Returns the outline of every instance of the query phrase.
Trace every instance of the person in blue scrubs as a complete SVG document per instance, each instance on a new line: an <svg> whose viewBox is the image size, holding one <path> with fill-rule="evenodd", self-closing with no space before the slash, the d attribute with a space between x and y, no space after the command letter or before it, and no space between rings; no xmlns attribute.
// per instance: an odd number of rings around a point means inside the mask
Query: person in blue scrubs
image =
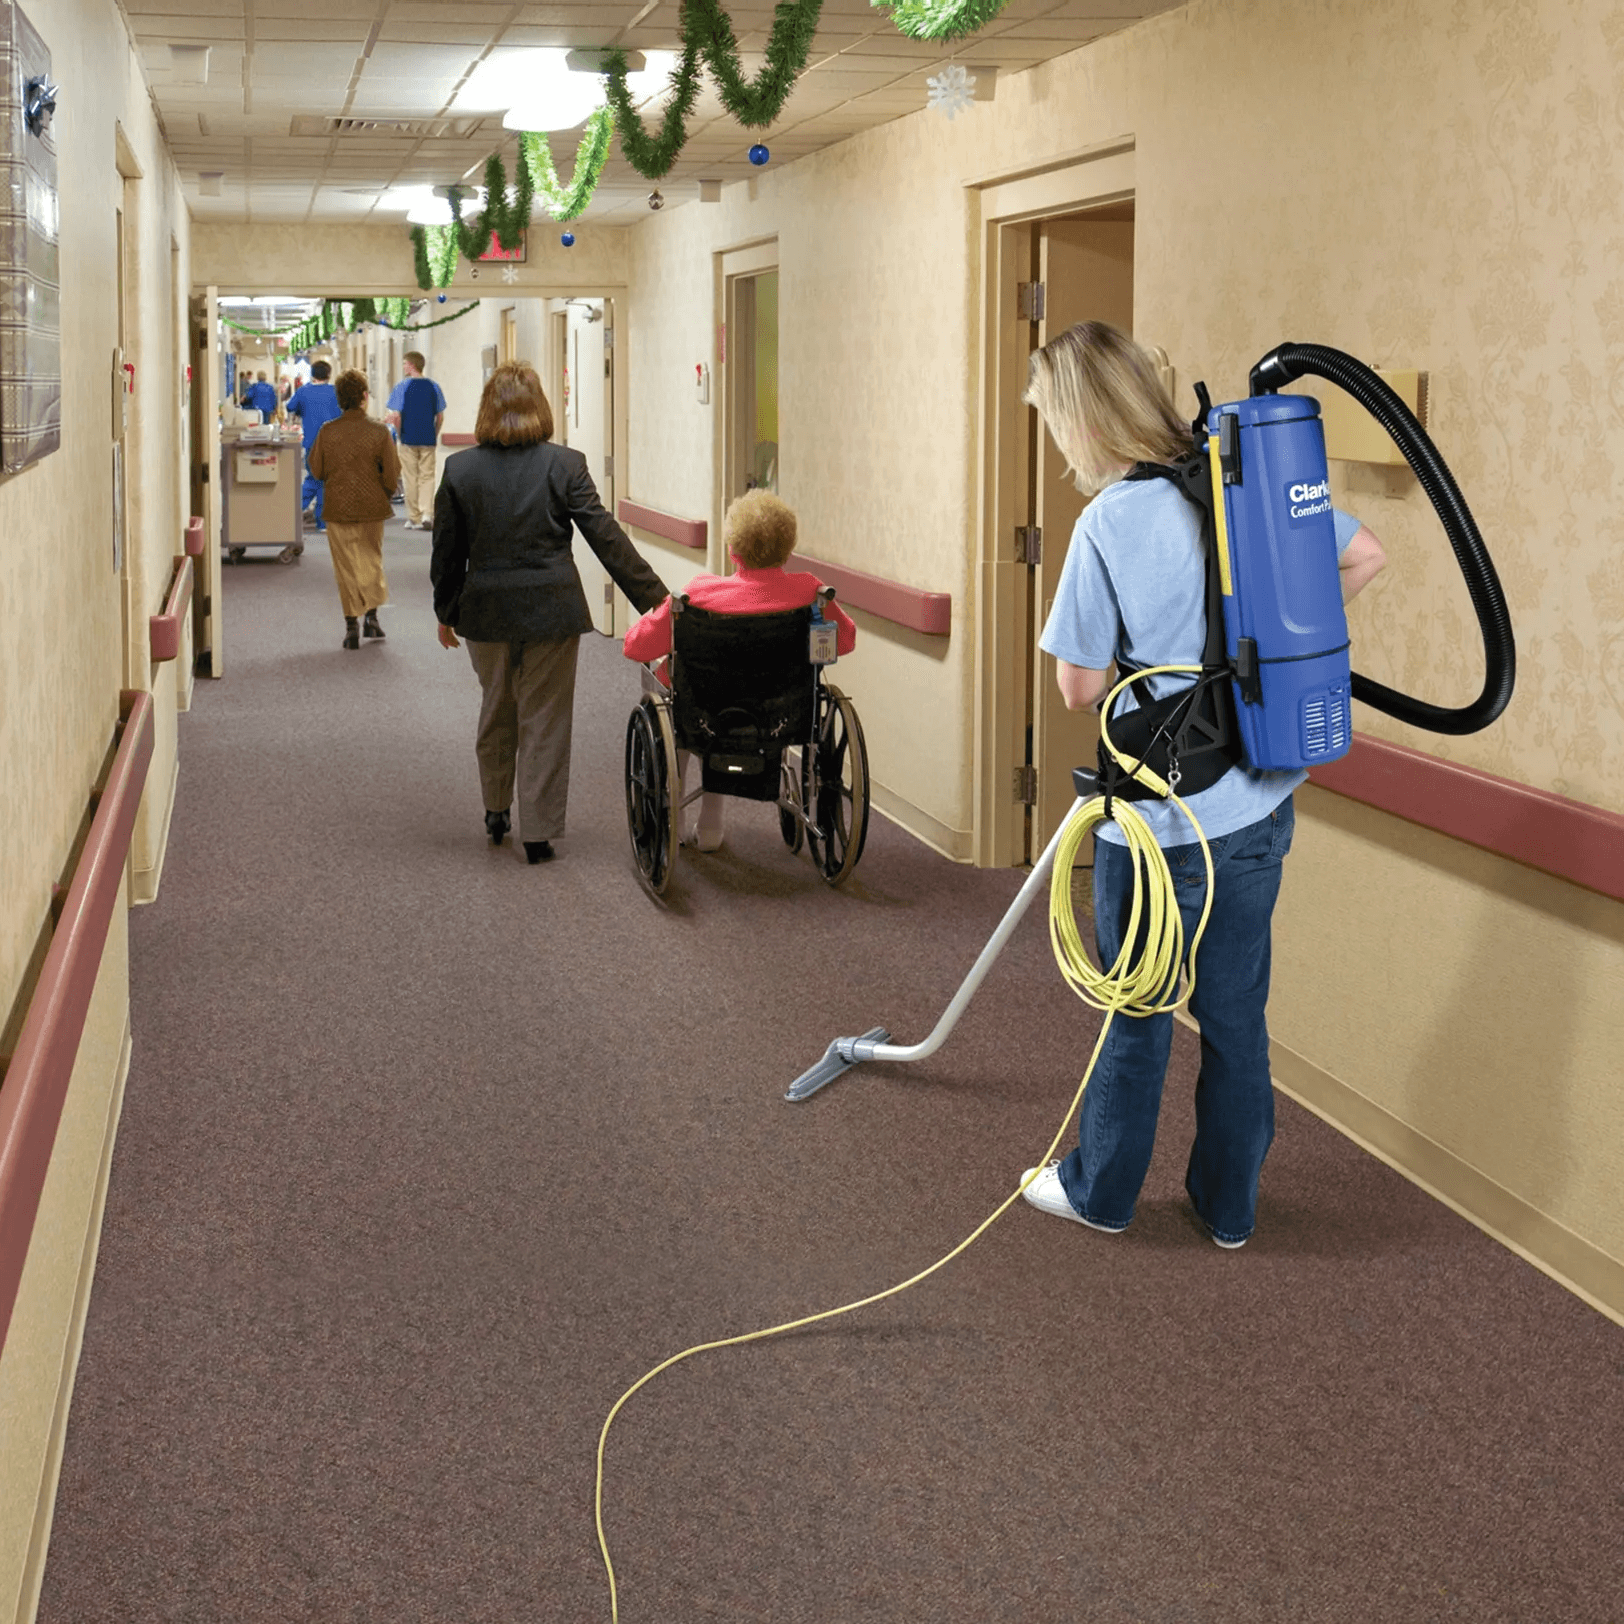
<svg viewBox="0 0 1624 1624"><path fill-rule="evenodd" d="M324 482L316 478L309 470L310 454L322 425L342 415L335 388L330 381L331 367L327 361L315 361L311 368L311 381L296 390L285 406L289 415L300 418L306 469L302 492L302 504L318 530L324 530L323 513Z"/></svg>
<svg viewBox="0 0 1624 1624"><path fill-rule="evenodd" d="M397 432L407 508L405 528L432 530L438 436L446 408L445 396L437 383L423 375L427 364L423 353L412 351L403 355L403 377L393 390L386 405L386 419Z"/></svg>
<svg viewBox="0 0 1624 1624"><path fill-rule="evenodd" d="M257 375L257 380L245 390L242 402L246 408L261 411L263 423L270 423L276 420L280 404L276 388L268 381L266 372L260 371Z"/></svg>

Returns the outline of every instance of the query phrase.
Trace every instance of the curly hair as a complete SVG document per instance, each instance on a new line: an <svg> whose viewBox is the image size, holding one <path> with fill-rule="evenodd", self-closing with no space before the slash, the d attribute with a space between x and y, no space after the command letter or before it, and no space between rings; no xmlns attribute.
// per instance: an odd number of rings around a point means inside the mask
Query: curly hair
<svg viewBox="0 0 1624 1624"><path fill-rule="evenodd" d="M348 411L361 407L369 392L366 374L356 369L347 369L339 374L334 384L339 406L343 410Z"/></svg>
<svg viewBox="0 0 1624 1624"><path fill-rule="evenodd" d="M526 362L515 361L499 364L485 383L476 417L475 434L479 443L507 446L522 446L550 440L554 431L553 414L535 370Z"/></svg>
<svg viewBox="0 0 1624 1624"><path fill-rule="evenodd" d="M783 565L795 550L797 539L797 520L794 511L772 492L760 488L749 491L735 500L726 511L723 542L743 567L759 569Z"/></svg>

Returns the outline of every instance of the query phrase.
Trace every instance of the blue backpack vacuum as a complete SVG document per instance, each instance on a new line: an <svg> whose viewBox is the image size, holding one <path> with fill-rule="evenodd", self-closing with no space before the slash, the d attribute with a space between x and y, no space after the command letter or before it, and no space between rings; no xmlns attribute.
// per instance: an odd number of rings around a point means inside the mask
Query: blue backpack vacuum
<svg viewBox="0 0 1624 1624"><path fill-rule="evenodd" d="M1155 701L1144 682L1131 686L1139 708L1105 718L1116 748L1187 796L1209 787L1237 762L1259 769L1302 770L1337 759L1351 748L1351 699L1356 698L1417 727L1451 735L1479 731L1501 714L1512 692L1516 654L1503 592L1466 503L1425 431L1397 395L1369 367L1333 348L1287 343L1253 366L1248 399L1213 407L1204 384L1195 386L1202 409L1193 426L1192 455L1173 465L1137 464L1125 477L1169 479L1201 510L1207 577L1207 637L1200 674L1193 685ZM1458 710L1443 709L1398 693L1351 671L1319 402L1308 395L1278 395L1280 386L1305 375L1325 376L1361 403L1398 444L1441 518L1467 583L1484 641L1487 675L1480 699ZM1157 792L1135 780L1101 744L1097 785L1106 798L1145 799ZM1118 658L1120 674L1132 677L1135 667Z"/></svg>

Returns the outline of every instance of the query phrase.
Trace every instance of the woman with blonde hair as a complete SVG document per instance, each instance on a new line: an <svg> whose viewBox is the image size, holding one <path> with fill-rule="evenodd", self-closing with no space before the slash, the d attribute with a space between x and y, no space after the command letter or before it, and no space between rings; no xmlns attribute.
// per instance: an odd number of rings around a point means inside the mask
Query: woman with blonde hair
<svg viewBox="0 0 1624 1624"><path fill-rule="evenodd" d="M1056 658L1058 686L1068 710L1097 705L1115 683L1114 669L1201 664L1206 628L1202 516L1180 488L1163 477L1129 477L1137 464L1165 465L1189 455L1194 446L1148 356L1127 336L1103 322L1073 326L1033 355L1026 401L1035 406L1090 502L1076 524L1040 646ZM1187 1167L1186 1191L1204 1232L1222 1248L1238 1248L1253 1232L1260 1172L1274 1132L1265 1011L1269 981L1272 914L1294 826L1292 794L1306 773L1256 771L1240 763L1185 800L1209 840L1214 876L1213 904L1196 959L1196 985L1189 1005L1201 1028L1201 1067L1196 1086L1196 1136ZM1041 1171L1024 1193L1041 1210L1111 1233L1127 1228L1149 1164L1171 1041L1172 1014L1115 1018L1084 1096L1077 1150ZM1093 889L1096 942L1102 964L1114 963L1129 931L1135 861L1113 822L1096 831ZM1134 802L1163 849L1176 886L1187 941L1194 933L1206 890L1205 864L1187 819L1171 802ZM1383 566L1382 548L1357 519L1336 511L1335 522L1344 599L1361 589ZM1156 700L1192 684L1193 675L1144 678ZM1117 701L1112 714L1136 708L1131 689Z"/></svg>
<svg viewBox="0 0 1624 1624"><path fill-rule="evenodd" d="M639 611L652 608L669 593L602 505L581 451L551 443L554 419L535 370L521 361L500 364L485 384L476 419L476 446L449 456L435 500L431 571L439 640L449 650L465 640L484 693L475 745L491 843L499 845L511 828L510 805L517 787L521 835L528 862L548 861L565 826L578 641L593 625L570 545L576 529Z"/></svg>
<svg viewBox="0 0 1624 1624"><path fill-rule="evenodd" d="M333 386L341 415L322 423L306 460L309 473L321 483L328 542L346 625L342 648L359 649L361 636L381 640L384 635L376 610L389 599L382 558L383 526L392 513L392 497L400 477L399 463L389 431L367 415L368 384L364 374L353 369L342 372Z"/></svg>

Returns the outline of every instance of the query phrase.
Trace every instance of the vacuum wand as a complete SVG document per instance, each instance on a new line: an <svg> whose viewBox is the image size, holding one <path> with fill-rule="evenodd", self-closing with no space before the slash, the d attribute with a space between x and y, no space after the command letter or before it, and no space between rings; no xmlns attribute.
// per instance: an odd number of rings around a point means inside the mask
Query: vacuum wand
<svg viewBox="0 0 1624 1624"><path fill-rule="evenodd" d="M836 1037L822 1058L792 1084L784 1097L791 1102L804 1100L849 1069L867 1060L914 1062L932 1055L945 1041L1035 897L1045 886L1063 831L1086 798L1079 794L944 1013L928 1037L918 1044L906 1046L891 1044L888 1030L877 1027L859 1037Z"/></svg>

